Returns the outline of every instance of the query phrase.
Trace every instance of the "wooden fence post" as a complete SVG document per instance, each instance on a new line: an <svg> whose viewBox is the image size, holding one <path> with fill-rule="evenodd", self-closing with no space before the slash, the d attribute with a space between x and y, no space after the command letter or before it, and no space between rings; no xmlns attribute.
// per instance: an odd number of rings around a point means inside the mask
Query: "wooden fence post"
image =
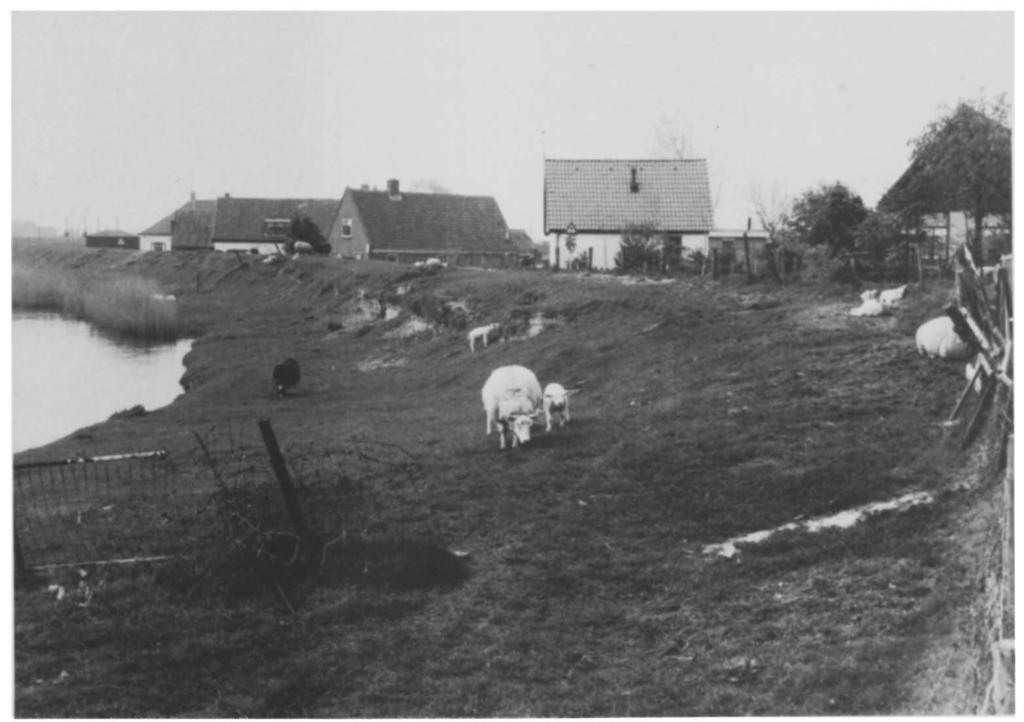
<svg viewBox="0 0 1024 722"><path fill-rule="evenodd" d="M286 509L300 537L304 538L306 534L306 528L297 494L269 420L263 418L257 422L269 455L272 467L280 485L284 499Z"/></svg>
<svg viewBox="0 0 1024 722"><path fill-rule="evenodd" d="M711 250L711 256L712 276L715 281L719 278L719 267L718 248Z"/></svg>

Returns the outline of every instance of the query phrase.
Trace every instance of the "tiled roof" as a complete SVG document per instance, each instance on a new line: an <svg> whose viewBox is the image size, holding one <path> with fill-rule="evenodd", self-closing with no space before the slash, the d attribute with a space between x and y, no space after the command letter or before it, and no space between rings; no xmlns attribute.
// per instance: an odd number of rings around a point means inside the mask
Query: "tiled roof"
<svg viewBox="0 0 1024 722"><path fill-rule="evenodd" d="M283 238L283 236L268 237L264 233L264 221L268 219L291 219L298 216L308 216L319 228L326 238L329 234L338 212L340 204L340 199L264 199L223 197L216 200L216 214L212 239L219 241L254 241Z"/></svg>
<svg viewBox="0 0 1024 722"><path fill-rule="evenodd" d="M173 214L174 226L172 233L172 248L178 249L193 248L212 248L211 239L217 205L217 200L198 200L187 203Z"/></svg>
<svg viewBox="0 0 1024 722"><path fill-rule="evenodd" d="M636 160L580 160L546 159L544 181L545 232L560 232L572 223L579 233L594 232L620 233L628 225L653 224L659 230L669 232L705 232L713 227L713 215L706 161L702 159ZM636 170L637 192L631 192L632 169Z"/></svg>
<svg viewBox="0 0 1024 722"><path fill-rule="evenodd" d="M400 200L392 200L387 192L349 189L345 193L350 193L373 248L383 250L455 250L485 252L501 252L516 251L515 246L506 238L507 225L494 197L401 192Z"/></svg>
<svg viewBox="0 0 1024 722"><path fill-rule="evenodd" d="M172 220L174 219L176 210L153 225L140 232L139 235L171 235L172 231Z"/></svg>

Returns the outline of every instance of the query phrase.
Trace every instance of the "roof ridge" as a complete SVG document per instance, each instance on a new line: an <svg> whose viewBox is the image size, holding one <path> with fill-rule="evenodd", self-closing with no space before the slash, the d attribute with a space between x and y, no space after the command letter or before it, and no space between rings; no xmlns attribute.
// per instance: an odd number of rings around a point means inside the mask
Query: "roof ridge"
<svg viewBox="0 0 1024 722"><path fill-rule="evenodd" d="M470 194L448 193L438 193L422 191L407 191L400 188L399 193L402 196L421 196L438 197L461 198L494 199L493 195ZM388 189L365 189L348 187L348 189L354 192L363 193L369 193L388 194Z"/></svg>
<svg viewBox="0 0 1024 722"><path fill-rule="evenodd" d="M585 158L581 159L567 158L545 158L545 162L598 163L675 163L698 162L706 162L707 158L698 158L664 159L660 158L654 159L624 158Z"/></svg>

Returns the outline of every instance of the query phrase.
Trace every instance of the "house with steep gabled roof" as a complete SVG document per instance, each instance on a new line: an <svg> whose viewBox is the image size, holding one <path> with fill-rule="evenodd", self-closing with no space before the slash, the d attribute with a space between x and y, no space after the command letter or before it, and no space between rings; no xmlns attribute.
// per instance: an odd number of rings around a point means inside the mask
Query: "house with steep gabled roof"
<svg viewBox="0 0 1024 722"><path fill-rule="evenodd" d="M138 234L138 247L144 251L192 250L212 250L211 238L216 208L216 200L197 200L193 191L189 201Z"/></svg>
<svg viewBox="0 0 1024 722"><path fill-rule="evenodd" d="M143 251L169 251L172 247L172 234L173 220L176 212L173 212L156 223L139 233L139 248Z"/></svg>
<svg viewBox="0 0 1024 722"><path fill-rule="evenodd" d="M344 257L376 259L404 263L412 263L434 257L451 265L493 267L510 267L519 265L519 251L510 237L508 226L494 197L434 193L402 192L398 180L390 179L385 191L347 188L342 199L337 229L332 235L334 250Z"/></svg>
<svg viewBox="0 0 1024 722"><path fill-rule="evenodd" d="M553 244L552 264L566 268L573 260L590 268L613 269L623 233L639 228L649 229L660 239L666 256L678 256L684 248L706 250L709 233L713 227L713 210L706 161L701 159L612 160L606 159L544 159L544 234L556 234L556 241L572 235L575 243L574 259L560 257L564 241Z"/></svg>
<svg viewBox="0 0 1024 722"><path fill-rule="evenodd" d="M297 199L235 198L227 195L217 199L211 238L212 248L218 251L238 251L265 255L284 252L286 243L291 239L291 221L296 218L308 218L317 226L328 242L338 216L340 203L338 199Z"/></svg>

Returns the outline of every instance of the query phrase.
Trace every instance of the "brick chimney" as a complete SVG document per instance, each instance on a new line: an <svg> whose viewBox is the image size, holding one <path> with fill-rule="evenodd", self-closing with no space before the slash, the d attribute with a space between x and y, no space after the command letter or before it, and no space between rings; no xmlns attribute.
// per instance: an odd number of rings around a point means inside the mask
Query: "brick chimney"
<svg viewBox="0 0 1024 722"><path fill-rule="evenodd" d="M387 191L390 200L396 201L401 200L401 196L398 179L389 179L387 182Z"/></svg>

